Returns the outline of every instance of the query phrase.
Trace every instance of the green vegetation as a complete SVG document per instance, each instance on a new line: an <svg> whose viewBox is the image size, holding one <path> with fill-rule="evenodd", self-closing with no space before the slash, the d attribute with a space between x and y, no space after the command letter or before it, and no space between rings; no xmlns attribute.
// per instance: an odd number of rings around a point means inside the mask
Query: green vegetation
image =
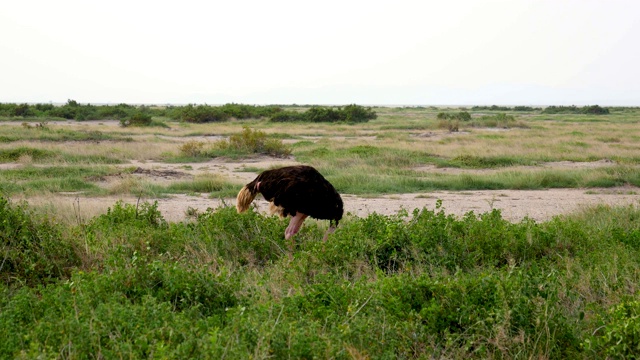
<svg viewBox="0 0 640 360"><path fill-rule="evenodd" d="M315 106L310 108L304 112L285 111L273 114L270 119L273 122L308 122L317 123L321 122L332 123L338 122L357 123L366 122L377 118L377 113L370 108L366 108L358 105L354 104L336 108Z"/></svg>
<svg viewBox="0 0 640 360"><path fill-rule="evenodd" d="M238 215L232 203L240 185L216 172L228 159L247 160L258 154L285 158L317 167L344 194L369 195L420 192L435 190L595 188L622 186L631 194L640 184L639 109L609 108L606 117L589 110L548 113L539 108L498 106L465 108L412 107L392 108L227 105L147 106L97 106L69 101L66 105L0 104L0 242L0 358L331 358L344 359L359 358L633 358L638 352L640 268L640 209L636 206L613 208L602 205L539 223L527 218L509 223L498 210L455 217L446 213L446 205L391 215L347 216L326 242L321 242L327 223L309 219L296 237L293 251L282 237L288 221L251 210ZM205 195L226 199L228 205L206 211L188 209L183 222L166 222L155 202L117 203L89 218L85 197L105 195L156 199L170 194ZM79 205L63 214L47 207L14 202L7 199L44 197L57 193L72 193ZM154 163L185 162L173 168L202 171L190 176ZM59 119L116 119L118 123L55 122ZM244 171L259 172L263 164L247 162ZM466 131L449 132L443 121L455 123ZM130 161L153 163L142 172ZM597 162L586 168L579 162Z"/></svg>
<svg viewBox="0 0 640 360"><path fill-rule="evenodd" d="M12 127L6 126L0 134L0 143L8 143L26 140L53 142L78 141L92 142L103 141L132 141L131 137L119 134L107 134L101 131L93 130L86 131L84 130L73 130L61 128L56 129L52 129L45 121L32 126L27 123L23 123L21 127Z"/></svg>
<svg viewBox="0 0 640 360"><path fill-rule="evenodd" d="M180 117L172 116L186 122L198 123L217 122L221 122L226 121L232 118L239 119L243 119L269 117L282 111L281 107L273 106L256 106L237 104L226 104L222 106L196 105L190 105L172 110L172 114L179 114Z"/></svg>
<svg viewBox="0 0 640 360"><path fill-rule="evenodd" d="M139 111L127 117L120 120L120 124L124 127L131 126L149 126L152 122L152 118L149 114Z"/></svg>
<svg viewBox="0 0 640 360"><path fill-rule="evenodd" d="M68 357L189 358L311 357L348 358L627 358L636 354L638 327L637 289L640 285L640 209L599 207L571 216L540 223L526 219L519 223L506 222L498 211L455 218L445 214L442 207L388 216L373 214L363 218L348 217L326 243L319 240L324 232L320 223L309 221L298 235L291 255L282 234L287 221L254 213L237 214L234 207L223 207L198 215L189 223L167 223L154 204L126 205L118 202L104 214L69 226L57 223L23 205L0 198L0 259L0 358Z"/></svg>
<svg viewBox="0 0 640 360"><path fill-rule="evenodd" d="M283 144L281 140L268 138L266 133L258 130L253 130L248 127L244 127L241 133L231 135L228 140L224 140L218 141L215 145L216 153L223 155L240 154L240 155L263 154L278 157L285 157L291 154L291 149Z"/></svg>
<svg viewBox="0 0 640 360"><path fill-rule="evenodd" d="M302 112L285 110L280 105L260 106L230 103L219 106L189 104L185 106L134 106L125 104L111 105L101 105L81 104L74 100L69 100L65 105L55 106L51 104L37 104L33 105L25 104L0 103L0 118L14 119L19 118L52 119L99 120L113 119L120 120L122 127L133 126L151 126L153 117L166 117L170 119L191 123L207 123L224 122L234 118L238 120L267 118L275 122L340 122L353 123L366 122L376 118L376 113L372 109L353 104L342 107L327 107L313 106Z"/></svg>
<svg viewBox="0 0 640 360"><path fill-rule="evenodd" d="M454 113L450 113L442 112L438 113L437 118L439 120L451 120L466 121L470 121L472 117L471 116L467 111L462 111L460 112Z"/></svg>
<svg viewBox="0 0 640 360"><path fill-rule="evenodd" d="M610 112L608 108L604 108L597 105L580 107L572 106L550 106L543 109L542 113L545 114L593 114L598 115L609 114Z"/></svg>
<svg viewBox="0 0 640 360"><path fill-rule="evenodd" d="M265 132L257 130L253 130L246 126L240 133L233 134L227 139L216 141L207 148L205 142L199 141L189 141L180 146L180 151L183 159L187 160L196 161L200 159L207 159L222 156L232 158L244 157L259 154L277 157L288 157L291 153L291 148L283 144L281 140L270 138Z"/></svg>

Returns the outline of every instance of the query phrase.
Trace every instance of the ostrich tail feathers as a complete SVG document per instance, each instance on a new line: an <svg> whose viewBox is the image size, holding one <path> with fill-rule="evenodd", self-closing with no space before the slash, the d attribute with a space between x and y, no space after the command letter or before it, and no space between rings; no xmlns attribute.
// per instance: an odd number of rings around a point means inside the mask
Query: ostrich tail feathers
<svg viewBox="0 0 640 360"><path fill-rule="evenodd" d="M241 213L247 210L254 199L258 192L254 193L245 185L240 191L237 196L236 208L238 213Z"/></svg>

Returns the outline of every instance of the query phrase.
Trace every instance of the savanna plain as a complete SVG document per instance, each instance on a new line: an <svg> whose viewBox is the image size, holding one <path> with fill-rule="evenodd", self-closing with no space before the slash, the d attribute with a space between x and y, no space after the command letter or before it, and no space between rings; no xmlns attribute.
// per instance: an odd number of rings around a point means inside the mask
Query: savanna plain
<svg viewBox="0 0 640 360"><path fill-rule="evenodd" d="M0 104L0 358L214 358L330 358L334 359L439 358L632 358L640 352L640 108L560 107L389 107L243 106L89 106L70 101L63 106ZM234 205L238 190L263 170L290 164L314 165L342 194L346 212L336 232L322 242L327 223L308 219L292 245L283 239L287 221L268 214L266 201L259 198L249 213L237 214Z"/></svg>

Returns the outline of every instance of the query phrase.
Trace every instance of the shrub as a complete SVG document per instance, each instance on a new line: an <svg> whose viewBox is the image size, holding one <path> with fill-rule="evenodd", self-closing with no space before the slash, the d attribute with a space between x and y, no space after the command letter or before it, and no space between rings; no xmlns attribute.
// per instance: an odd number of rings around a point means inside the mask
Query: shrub
<svg viewBox="0 0 640 360"><path fill-rule="evenodd" d="M25 103L26 104L21 104L16 106L14 109L14 113L13 115L17 117L23 117L32 116L35 114L29 106L29 105Z"/></svg>
<svg viewBox="0 0 640 360"><path fill-rule="evenodd" d="M627 359L636 358L640 351L640 301L636 301L624 302L614 307L609 311L610 319L601 331L602 335L597 337L592 337L585 340L581 345L587 350L603 354L607 358L614 358Z"/></svg>
<svg viewBox="0 0 640 360"><path fill-rule="evenodd" d="M344 122L355 123L366 122L372 119L377 119L377 114L371 108L367 108L354 104L348 105L343 108L334 108L318 106L314 106L302 113L288 111L275 113L269 119L274 122L289 122L293 121L314 122Z"/></svg>
<svg viewBox="0 0 640 360"><path fill-rule="evenodd" d="M442 120L437 124L438 128L442 129L446 129L450 132L458 132L459 130L460 122L457 120Z"/></svg>
<svg viewBox="0 0 640 360"><path fill-rule="evenodd" d="M190 140L180 146L180 152L184 155L190 157L198 157L202 155L203 154L203 150L205 143L200 141L192 140Z"/></svg>
<svg viewBox="0 0 640 360"><path fill-rule="evenodd" d="M5 197L0 197L0 243L4 244L0 251L0 256L2 260L0 268L0 280L6 284L25 283L32 285L46 283L58 278L69 276L71 267L79 265L80 261L71 244L62 238L60 226L45 218L43 219L37 217L26 209L24 205L12 205Z"/></svg>
<svg viewBox="0 0 640 360"><path fill-rule="evenodd" d="M609 114L609 108L603 108L597 105L581 107L577 107L573 105L571 106L550 106L546 108L542 111L542 114L594 114L596 115Z"/></svg>
<svg viewBox="0 0 640 360"><path fill-rule="evenodd" d="M213 122L219 122L226 121L232 118L241 119L268 117L282 112L281 108L277 106L258 106L238 104L231 103L220 106L199 105L195 106L190 104L182 108L170 109L168 116L180 118L182 121L198 123Z"/></svg>
<svg viewBox="0 0 640 360"><path fill-rule="evenodd" d="M302 113L291 111L283 111L274 114L270 117L270 121L275 122L295 122L304 121L304 113Z"/></svg>
<svg viewBox="0 0 640 360"><path fill-rule="evenodd" d="M370 107L366 108L362 106L352 104L338 110L342 113L343 121L359 123L360 122L366 122L377 118L377 114Z"/></svg>
<svg viewBox="0 0 640 360"><path fill-rule="evenodd" d="M323 107L313 107L304 112L304 117L305 121L312 122L337 122L342 120L341 115L339 111L331 108Z"/></svg>
<svg viewBox="0 0 640 360"><path fill-rule="evenodd" d="M131 126L147 126L152 123L152 119L151 115L141 111L137 111L128 117L120 120L120 125L124 127Z"/></svg>
<svg viewBox="0 0 640 360"><path fill-rule="evenodd" d="M516 106L512 109L515 111L532 111L541 110L541 108L536 108L528 106Z"/></svg>
<svg viewBox="0 0 640 360"><path fill-rule="evenodd" d="M218 122L226 121L231 117L218 107L214 107L206 105L193 106L191 104L183 108L182 108L180 117L182 121L189 122L197 123Z"/></svg>
<svg viewBox="0 0 640 360"><path fill-rule="evenodd" d="M105 119L110 118L123 120L131 116L130 114L136 110L134 106L122 103L115 106L102 106L98 111L99 117Z"/></svg>
<svg viewBox="0 0 640 360"><path fill-rule="evenodd" d="M167 224L158 208L157 201L152 204L146 202L136 205L128 204L118 201L113 207L108 209L106 214L101 215L93 219L88 227L101 227L112 228L116 226L130 226L142 228L152 227L155 228L164 228Z"/></svg>
<svg viewBox="0 0 640 360"><path fill-rule="evenodd" d="M465 121L469 121L471 120L471 116L468 112L464 111L456 113L448 113L442 112L438 113L437 118L439 120L454 120Z"/></svg>
<svg viewBox="0 0 640 360"><path fill-rule="evenodd" d="M481 110L500 111L509 111L512 109L510 108L505 106L501 106L493 105L491 106L474 106L473 105L472 110Z"/></svg>
<svg viewBox="0 0 640 360"><path fill-rule="evenodd" d="M587 106L583 108L582 108L581 112L585 114L599 114L597 115L604 114L609 114L609 110L608 108L604 108L597 105L592 105L594 106Z"/></svg>
<svg viewBox="0 0 640 360"><path fill-rule="evenodd" d="M264 154L276 157L285 157L291 155L291 148L283 144L281 140L267 138L267 136L264 132L257 130L252 130L244 125L243 130L240 134L235 134L230 136L229 140L221 140L216 143L216 147L221 150L230 150L250 154Z"/></svg>

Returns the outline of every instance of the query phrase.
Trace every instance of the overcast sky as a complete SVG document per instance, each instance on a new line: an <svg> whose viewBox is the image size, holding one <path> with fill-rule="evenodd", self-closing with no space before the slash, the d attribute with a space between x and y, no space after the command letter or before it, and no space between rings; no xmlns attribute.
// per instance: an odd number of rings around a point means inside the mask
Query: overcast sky
<svg viewBox="0 0 640 360"><path fill-rule="evenodd" d="M83 103L121 103L174 104L195 103L220 104L229 102L259 104L463 105L617 105L640 106L640 0L540 0L532 1L416 0L360 1L340 0L308 1L293 0L157 1L17 0L3 2L0 8L0 102L66 102L68 98Z"/></svg>

